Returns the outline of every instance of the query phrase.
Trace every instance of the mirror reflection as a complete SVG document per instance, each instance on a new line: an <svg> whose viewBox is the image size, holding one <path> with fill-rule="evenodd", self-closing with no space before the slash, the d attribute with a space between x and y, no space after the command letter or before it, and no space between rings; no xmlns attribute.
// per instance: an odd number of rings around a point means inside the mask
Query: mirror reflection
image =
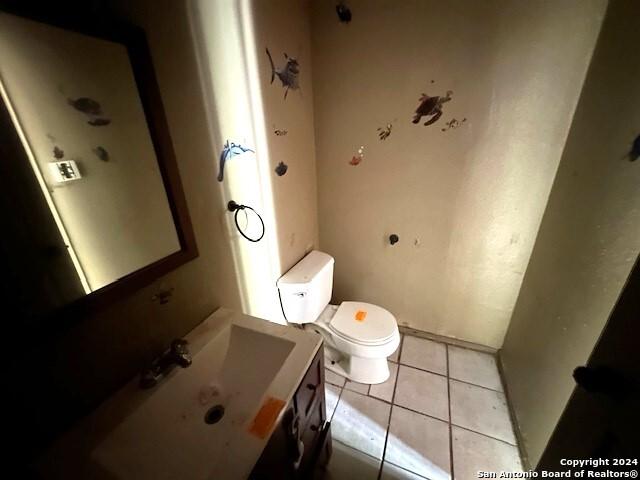
<svg viewBox="0 0 640 480"><path fill-rule="evenodd" d="M12 261L32 264L31 274L50 284L47 288L51 304L62 304L106 286L181 249L180 243L126 47L121 44L85 35L0 12L0 88L4 108L21 146L21 154L3 149L3 168L14 173L0 180L15 194L3 200L9 204L19 198L20 205L14 208L12 216L19 215L8 232L14 239L3 239L3 247L19 258ZM31 176L31 182L15 185L21 174ZM10 127L3 121L2 130ZM11 133L3 131L3 139ZM38 259L26 257L35 254Z"/></svg>

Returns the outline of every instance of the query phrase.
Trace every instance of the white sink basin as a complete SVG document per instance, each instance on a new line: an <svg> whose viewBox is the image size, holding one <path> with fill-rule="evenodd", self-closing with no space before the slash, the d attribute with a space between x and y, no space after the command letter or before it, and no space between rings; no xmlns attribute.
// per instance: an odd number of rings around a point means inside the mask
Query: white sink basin
<svg viewBox="0 0 640 480"><path fill-rule="evenodd" d="M94 457L109 470L125 478L180 478L185 475L185 464L191 468L188 478L207 478L214 463L219 463L221 455L227 454L221 446L230 440L229 435L239 426L248 426L259 407L264 394L295 345L293 342L240 326L231 324L208 343L194 356L192 365L160 383L155 394L115 429L94 452ZM224 416L215 424L205 423L205 416L210 408L219 405L224 407ZM156 458L151 462L140 462L144 458ZM197 463L201 458L208 458L206 462Z"/></svg>
<svg viewBox="0 0 640 480"><path fill-rule="evenodd" d="M220 308L186 336L193 359L191 366L185 369L176 368L152 390L140 390L136 377L55 443L37 464L45 479L90 478L94 480L233 479L247 478L263 450L278 419L259 436L250 431L254 418L268 398L284 405L289 403L321 344L320 336L296 328L286 327ZM220 405L224 406L224 415L212 424L205 421L208 412Z"/></svg>

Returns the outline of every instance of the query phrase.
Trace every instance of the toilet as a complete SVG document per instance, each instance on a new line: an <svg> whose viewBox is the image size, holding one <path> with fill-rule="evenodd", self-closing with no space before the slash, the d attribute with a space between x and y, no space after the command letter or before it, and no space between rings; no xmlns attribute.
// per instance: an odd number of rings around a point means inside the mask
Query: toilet
<svg viewBox="0 0 640 480"><path fill-rule="evenodd" d="M368 384L377 384L386 381L390 376L387 358L395 352L399 345L400 337L395 317L382 307L364 302L348 301L343 302L338 306L329 304L332 294L334 259L328 254L314 250L309 253L280 278L277 282L283 312L288 323L301 325L304 329L311 329L322 335L325 341L325 367L353 381Z"/></svg>

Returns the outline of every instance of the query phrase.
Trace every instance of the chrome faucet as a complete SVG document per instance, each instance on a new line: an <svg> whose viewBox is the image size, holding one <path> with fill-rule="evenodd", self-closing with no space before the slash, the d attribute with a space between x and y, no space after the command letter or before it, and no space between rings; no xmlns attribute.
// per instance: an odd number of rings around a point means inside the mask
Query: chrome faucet
<svg viewBox="0 0 640 480"><path fill-rule="evenodd" d="M157 359L155 359L149 368L142 372L139 383L141 388L146 389L153 387L177 365L183 368L189 367L192 363L192 359L187 347L188 343L183 339L174 339L169 348L162 353Z"/></svg>

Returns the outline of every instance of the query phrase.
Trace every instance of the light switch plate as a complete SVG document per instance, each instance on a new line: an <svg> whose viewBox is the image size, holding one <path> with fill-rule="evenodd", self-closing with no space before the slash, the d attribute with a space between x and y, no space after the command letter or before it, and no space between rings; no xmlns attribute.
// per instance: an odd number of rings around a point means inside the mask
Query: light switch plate
<svg viewBox="0 0 640 480"><path fill-rule="evenodd" d="M56 182L61 183L77 180L82 178L77 165L74 160L65 160L63 161L53 162L49 163L49 167L51 175Z"/></svg>

